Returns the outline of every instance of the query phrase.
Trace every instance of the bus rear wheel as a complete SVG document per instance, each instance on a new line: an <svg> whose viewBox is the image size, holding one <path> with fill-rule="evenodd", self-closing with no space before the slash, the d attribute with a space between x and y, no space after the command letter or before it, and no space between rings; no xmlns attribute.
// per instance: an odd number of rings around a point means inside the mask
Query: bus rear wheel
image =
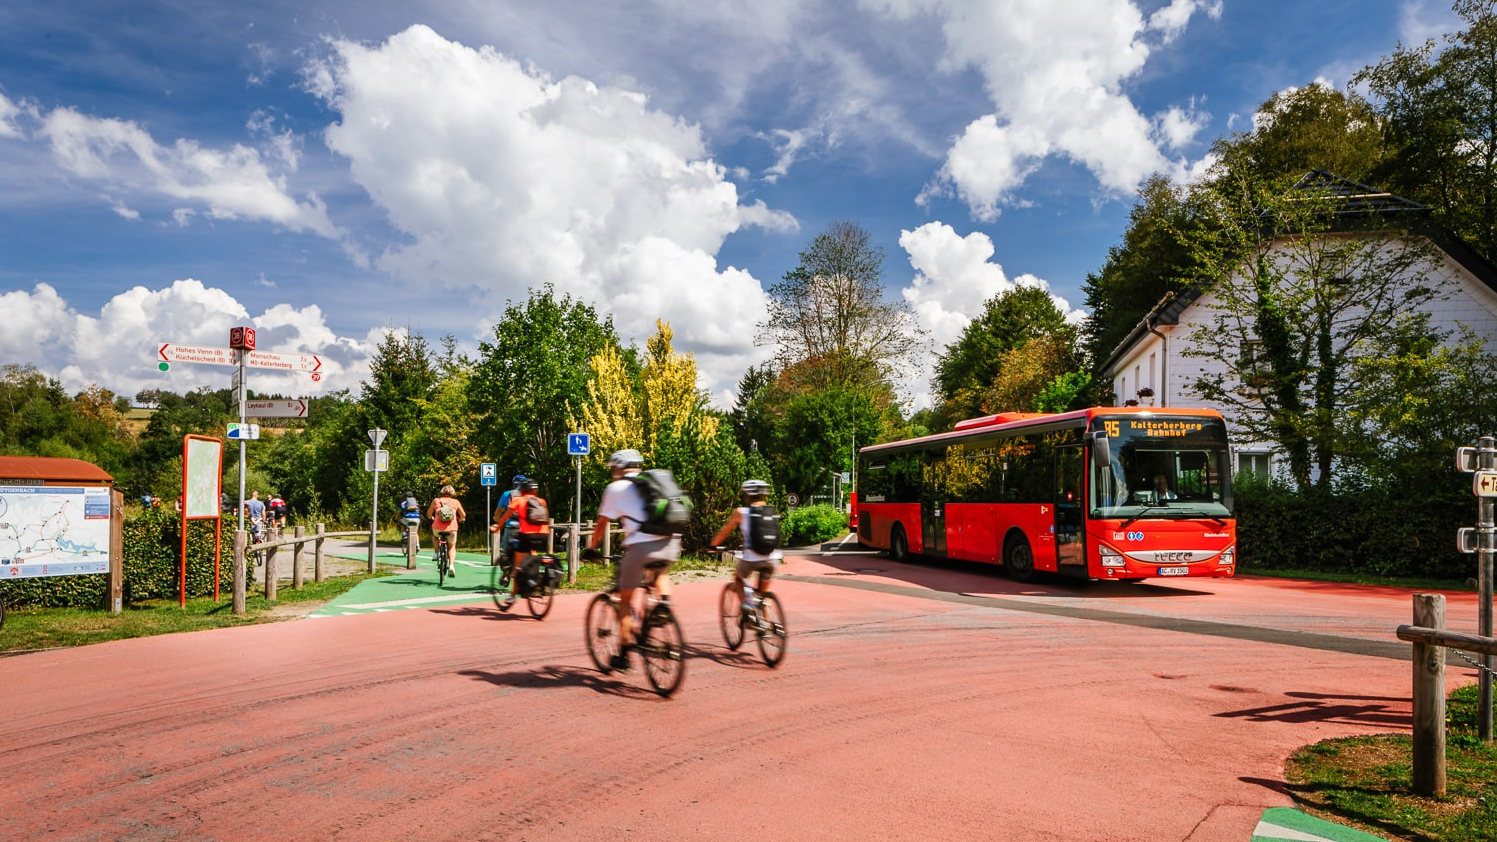
<svg viewBox="0 0 1497 842"><path fill-rule="evenodd" d="M1025 583L1033 582L1036 577L1033 552L1027 541L1022 538L1013 538L1006 544L1004 562L1006 571L1010 578L1018 582Z"/></svg>
<svg viewBox="0 0 1497 842"><path fill-rule="evenodd" d="M899 562L906 560L909 554L907 538L901 525L897 524L892 529L890 539L890 556L892 560Z"/></svg>

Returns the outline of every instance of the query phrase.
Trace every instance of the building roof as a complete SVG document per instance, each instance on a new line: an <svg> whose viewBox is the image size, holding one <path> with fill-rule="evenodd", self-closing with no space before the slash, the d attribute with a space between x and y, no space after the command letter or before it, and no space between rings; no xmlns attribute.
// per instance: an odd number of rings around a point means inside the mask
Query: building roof
<svg viewBox="0 0 1497 842"><path fill-rule="evenodd" d="M1290 191L1291 199L1298 201L1314 201L1330 208L1329 213L1338 217L1359 216L1375 216L1405 213L1421 214L1428 213L1429 208L1412 200L1316 169L1303 176Z"/></svg>
<svg viewBox="0 0 1497 842"><path fill-rule="evenodd" d="M0 485L10 480L36 480L62 482L113 483L113 477L98 467L83 460L68 458L13 456L0 456Z"/></svg>

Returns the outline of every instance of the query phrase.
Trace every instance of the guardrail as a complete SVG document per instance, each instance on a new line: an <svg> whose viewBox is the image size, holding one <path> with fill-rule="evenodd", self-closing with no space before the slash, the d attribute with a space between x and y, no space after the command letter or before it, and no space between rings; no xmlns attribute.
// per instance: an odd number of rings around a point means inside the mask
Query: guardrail
<svg viewBox="0 0 1497 842"><path fill-rule="evenodd" d="M278 551L283 547L292 546L292 587L299 590L303 585L303 553L305 544L313 542L313 574L315 582L323 582L325 577L323 542L328 538L351 537L370 538L370 530L327 532L323 523L317 523L314 532L308 533L303 525L296 526L292 536L249 545L246 531L238 530L234 533L233 552L233 613L242 614L246 611L247 571L247 554L264 551L264 596L270 600L276 599L278 584Z"/></svg>
<svg viewBox="0 0 1497 842"><path fill-rule="evenodd" d="M1497 638L1445 630L1445 596L1438 594L1413 594L1413 624L1397 626L1397 638L1413 643L1413 749L1412 784L1417 793L1424 796L1443 797L1446 791L1446 727L1445 664L1447 647L1489 656L1497 654Z"/></svg>

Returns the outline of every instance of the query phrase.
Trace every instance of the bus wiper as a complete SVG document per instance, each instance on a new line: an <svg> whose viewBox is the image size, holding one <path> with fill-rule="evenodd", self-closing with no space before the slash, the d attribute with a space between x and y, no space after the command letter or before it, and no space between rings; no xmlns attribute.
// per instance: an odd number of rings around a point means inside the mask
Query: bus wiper
<svg viewBox="0 0 1497 842"><path fill-rule="evenodd" d="M1125 529L1128 525L1142 517L1143 514L1151 510L1158 509L1168 509L1167 504L1150 504L1124 521L1119 528Z"/></svg>

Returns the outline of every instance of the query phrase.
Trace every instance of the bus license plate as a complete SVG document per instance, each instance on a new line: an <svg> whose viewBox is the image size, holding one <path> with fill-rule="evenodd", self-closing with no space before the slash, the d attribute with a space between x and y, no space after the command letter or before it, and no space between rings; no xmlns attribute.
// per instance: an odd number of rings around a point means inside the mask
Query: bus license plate
<svg viewBox="0 0 1497 842"><path fill-rule="evenodd" d="M1189 567L1185 566L1170 566L1166 567L1159 567L1157 573L1160 576L1188 576L1190 571Z"/></svg>

